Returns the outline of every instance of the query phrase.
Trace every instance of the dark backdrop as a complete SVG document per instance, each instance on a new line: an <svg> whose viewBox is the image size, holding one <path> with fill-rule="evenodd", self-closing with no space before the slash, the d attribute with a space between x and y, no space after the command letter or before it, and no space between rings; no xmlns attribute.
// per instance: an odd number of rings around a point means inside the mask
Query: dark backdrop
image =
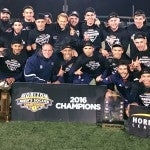
<svg viewBox="0 0 150 150"><path fill-rule="evenodd" d="M90 6L95 8L97 15L102 16L107 16L110 12L114 11L118 13L121 16L132 16L133 11L133 7L134 5L134 10L140 9L144 10L147 16L150 16L150 8L149 10L150 5L150 1L148 0L104 0L67 0L68 8L69 12L73 10L75 10L79 11L81 18L83 18L84 12L86 8ZM10 9L13 17L21 17L22 9L25 5L32 5L34 8L36 13L37 12L44 12L48 11L52 13L54 18L55 19L58 14L58 13L62 12L63 8L63 5L65 0L0 0L0 7L6 7Z"/></svg>

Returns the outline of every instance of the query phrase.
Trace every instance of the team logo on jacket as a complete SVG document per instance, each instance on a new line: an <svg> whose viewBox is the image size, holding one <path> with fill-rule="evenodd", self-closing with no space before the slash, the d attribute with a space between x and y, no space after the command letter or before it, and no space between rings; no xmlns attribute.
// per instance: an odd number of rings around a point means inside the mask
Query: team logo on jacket
<svg viewBox="0 0 150 150"><path fill-rule="evenodd" d="M86 35L87 34L89 38L93 43L99 35L99 32L96 30L92 29L88 29L84 34Z"/></svg>
<svg viewBox="0 0 150 150"><path fill-rule="evenodd" d="M108 44L111 49L112 47L113 43L117 41L119 42L120 41L115 35L111 35L106 37L106 41Z"/></svg>
<svg viewBox="0 0 150 150"><path fill-rule="evenodd" d="M21 65L17 60L13 59L9 60L6 60L5 62L9 70L13 71L18 70L16 69L21 67Z"/></svg>
<svg viewBox="0 0 150 150"><path fill-rule="evenodd" d="M35 42L39 44L40 45L42 45L49 42L50 36L49 34L41 34L43 35L39 35L36 39Z"/></svg>
<svg viewBox="0 0 150 150"><path fill-rule="evenodd" d="M150 93L143 93L145 94L141 94L140 97L140 98L142 102L145 106L149 106L150 104Z"/></svg>
<svg viewBox="0 0 150 150"><path fill-rule="evenodd" d="M20 106L22 108L24 108L33 112L36 112L43 109L48 109L49 106L52 106L53 100L49 98L48 94L39 92L28 92L26 93L22 93L20 98L17 98L16 100L16 104Z"/></svg>
<svg viewBox="0 0 150 150"><path fill-rule="evenodd" d="M100 67L100 63L99 62L91 61L87 64L85 65L89 68L91 69L89 70L95 70Z"/></svg>

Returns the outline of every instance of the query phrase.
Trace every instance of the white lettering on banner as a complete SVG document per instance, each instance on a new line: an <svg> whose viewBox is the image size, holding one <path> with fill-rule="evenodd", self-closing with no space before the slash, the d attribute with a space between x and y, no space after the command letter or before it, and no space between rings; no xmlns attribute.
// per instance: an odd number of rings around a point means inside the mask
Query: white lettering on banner
<svg viewBox="0 0 150 150"><path fill-rule="evenodd" d="M135 127L146 129L149 128L150 130L150 120L145 118L133 117L132 120L132 126Z"/></svg>
<svg viewBox="0 0 150 150"><path fill-rule="evenodd" d="M70 103L80 103L78 102L82 103L86 103L87 101L87 97L70 97Z"/></svg>
<svg viewBox="0 0 150 150"><path fill-rule="evenodd" d="M70 97L70 103L56 103L56 105L55 105L57 109L71 109L74 110L72 109L82 110L80 109L87 110L101 110L101 104L91 104L87 103L87 97Z"/></svg>

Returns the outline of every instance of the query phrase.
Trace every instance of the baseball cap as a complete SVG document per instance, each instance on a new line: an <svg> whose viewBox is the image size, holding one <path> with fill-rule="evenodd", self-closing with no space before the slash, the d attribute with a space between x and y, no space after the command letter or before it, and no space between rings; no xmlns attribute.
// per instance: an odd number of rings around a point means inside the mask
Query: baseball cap
<svg viewBox="0 0 150 150"><path fill-rule="evenodd" d="M22 20L19 18L14 18L12 22L12 26L15 22L19 22L23 24Z"/></svg>
<svg viewBox="0 0 150 150"><path fill-rule="evenodd" d="M95 13L95 9L91 7L88 7L87 9L86 7L85 14L88 12L90 12Z"/></svg>
<svg viewBox="0 0 150 150"><path fill-rule="evenodd" d="M142 69L141 74L150 74L150 68L148 67L146 67Z"/></svg>
<svg viewBox="0 0 150 150"><path fill-rule="evenodd" d="M5 13L11 14L10 10L7 8L2 8L0 11L0 12Z"/></svg>
<svg viewBox="0 0 150 150"><path fill-rule="evenodd" d="M122 42L116 41L114 41L113 45L112 43L112 48L115 47L123 47L121 43Z"/></svg>
<svg viewBox="0 0 150 150"><path fill-rule="evenodd" d="M69 44L64 44L66 45L62 46L62 50L66 49L64 48L68 48L72 49L72 46Z"/></svg>
<svg viewBox="0 0 150 150"><path fill-rule="evenodd" d="M23 44L22 39L19 37L14 37L11 42L11 44Z"/></svg>
<svg viewBox="0 0 150 150"><path fill-rule="evenodd" d="M135 33L134 37L133 35L135 41L135 39L140 39L141 38L145 39L146 37L145 33L141 32L137 32L139 33Z"/></svg>
<svg viewBox="0 0 150 150"><path fill-rule="evenodd" d="M79 18L79 13L77 11L73 11L68 15L71 16L75 16Z"/></svg>
<svg viewBox="0 0 150 150"><path fill-rule="evenodd" d="M39 13L35 16L35 20L41 19L45 19L45 15L43 13Z"/></svg>
<svg viewBox="0 0 150 150"><path fill-rule="evenodd" d="M93 43L90 41L86 41L83 43L83 47L87 46L91 46L94 47Z"/></svg>
<svg viewBox="0 0 150 150"><path fill-rule="evenodd" d="M119 18L119 15L115 12L111 12L108 16L108 20L112 18Z"/></svg>
<svg viewBox="0 0 150 150"><path fill-rule="evenodd" d="M45 18L51 18L49 19L53 20L52 14L49 12L45 12L44 14Z"/></svg>

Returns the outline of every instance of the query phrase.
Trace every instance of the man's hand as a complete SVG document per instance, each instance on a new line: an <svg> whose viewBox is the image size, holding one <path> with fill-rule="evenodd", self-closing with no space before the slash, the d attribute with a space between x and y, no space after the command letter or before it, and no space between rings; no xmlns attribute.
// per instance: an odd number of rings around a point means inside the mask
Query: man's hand
<svg viewBox="0 0 150 150"><path fill-rule="evenodd" d="M109 56L109 52L107 50L103 49L101 49L100 52L100 54L101 52L104 57L108 57Z"/></svg>
<svg viewBox="0 0 150 150"><path fill-rule="evenodd" d="M57 75L57 76L61 76L61 78L64 74L64 71L62 69L62 65L61 67Z"/></svg>
<svg viewBox="0 0 150 150"><path fill-rule="evenodd" d="M96 77L96 82L99 82L103 80L102 77L102 75L100 75Z"/></svg>
<svg viewBox="0 0 150 150"><path fill-rule="evenodd" d="M74 74L77 75L82 75L84 73L81 71L82 67L76 71L75 72Z"/></svg>
<svg viewBox="0 0 150 150"><path fill-rule="evenodd" d="M8 78L6 78L6 82L10 85L14 83L15 81L16 80L12 77Z"/></svg>

